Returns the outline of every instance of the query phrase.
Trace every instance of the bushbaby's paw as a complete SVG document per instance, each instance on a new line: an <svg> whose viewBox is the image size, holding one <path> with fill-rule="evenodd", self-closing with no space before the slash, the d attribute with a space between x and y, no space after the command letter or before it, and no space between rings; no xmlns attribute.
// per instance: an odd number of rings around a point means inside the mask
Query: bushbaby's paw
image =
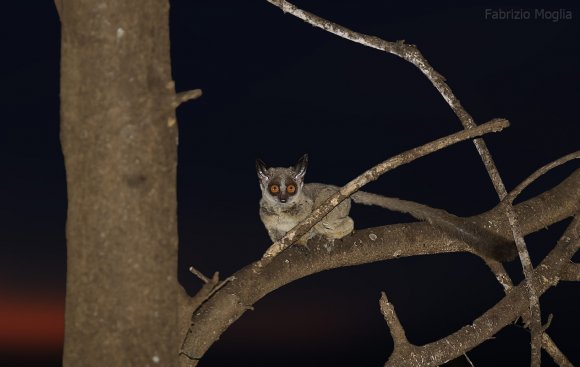
<svg viewBox="0 0 580 367"><path fill-rule="evenodd" d="M308 242L308 238L305 236L304 236L299 239L299 240L295 242L296 245L300 245L305 247L308 248L307 244Z"/></svg>

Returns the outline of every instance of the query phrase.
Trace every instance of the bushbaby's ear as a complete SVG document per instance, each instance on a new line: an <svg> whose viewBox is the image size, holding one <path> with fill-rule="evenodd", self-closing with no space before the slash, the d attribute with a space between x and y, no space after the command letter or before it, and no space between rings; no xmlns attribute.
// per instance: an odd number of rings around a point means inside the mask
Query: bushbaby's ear
<svg viewBox="0 0 580 367"><path fill-rule="evenodd" d="M266 165L260 158L256 159L256 171L258 176L260 180L264 180L268 178L268 169Z"/></svg>
<svg viewBox="0 0 580 367"><path fill-rule="evenodd" d="M308 164L308 154L304 154L297 162L294 166L294 170L296 173L295 178L299 180L303 179L305 175Z"/></svg>

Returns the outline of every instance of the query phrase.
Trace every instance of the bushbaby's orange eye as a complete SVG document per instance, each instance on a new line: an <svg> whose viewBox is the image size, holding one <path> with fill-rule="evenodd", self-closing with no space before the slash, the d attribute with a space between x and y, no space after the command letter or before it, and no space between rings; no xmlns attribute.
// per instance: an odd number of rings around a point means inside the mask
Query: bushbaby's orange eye
<svg viewBox="0 0 580 367"><path fill-rule="evenodd" d="M292 194L296 191L296 187L293 185L288 185L287 188L287 192L291 194Z"/></svg>
<svg viewBox="0 0 580 367"><path fill-rule="evenodd" d="M277 185L271 185L270 188L270 192L274 194L278 193L279 191L279 186Z"/></svg>

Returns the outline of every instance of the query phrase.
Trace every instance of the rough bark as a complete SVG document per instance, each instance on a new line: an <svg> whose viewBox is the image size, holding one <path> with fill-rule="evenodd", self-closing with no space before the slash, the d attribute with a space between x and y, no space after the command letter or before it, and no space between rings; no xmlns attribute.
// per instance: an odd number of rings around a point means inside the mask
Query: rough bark
<svg viewBox="0 0 580 367"><path fill-rule="evenodd" d="M530 289L535 289L540 296L551 287L557 285L562 278L561 270L564 264L568 263L580 245L578 237L580 222L576 217L569 226L555 247L533 272L531 277L527 278L519 285L513 288L505 297L470 324L444 338L422 346L414 346L405 341L399 343L395 342L395 349L385 364L385 367L396 366L437 366L459 356L490 338L509 323L513 322L520 316L530 312L529 302L530 296ZM531 281L536 283L531 287L527 285ZM391 332L395 339L401 337ZM541 330L540 338L544 330Z"/></svg>
<svg viewBox="0 0 580 367"><path fill-rule="evenodd" d="M272 291L295 280L324 270L373 262L401 257L450 252L471 251L470 247L461 241L438 230L423 221L417 223L399 224L361 230L331 244L326 241L310 241L307 250L299 246L294 246L275 257L266 266L260 267L255 263L247 266L234 274L233 279L193 312L190 329L186 335L182 347L183 358L189 358L189 365L195 366L197 362L226 329L257 301ZM580 170L577 170L555 188L533 198L514 206L523 234L529 234L578 213L580 209ZM476 226L481 226L507 240L511 235L511 228L501 204L488 212L469 218Z"/></svg>
<svg viewBox="0 0 580 367"><path fill-rule="evenodd" d="M66 168L68 193L67 238L67 285L63 366L145 366L159 363L165 366L177 366L177 299L179 291L176 279L177 257L176 179L177 129L174 112L174 86L171 79L169 45L169 2L148 0L104 1L59 1L62 30L61 69L61 139Z"/></svg>

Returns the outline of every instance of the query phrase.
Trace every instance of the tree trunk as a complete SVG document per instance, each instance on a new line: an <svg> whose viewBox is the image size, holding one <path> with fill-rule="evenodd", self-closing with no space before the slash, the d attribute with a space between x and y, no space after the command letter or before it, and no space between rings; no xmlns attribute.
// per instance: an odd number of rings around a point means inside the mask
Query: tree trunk
<svg viewBox="0 0 580 367"><path fill-rule="evenodd" d="M98 1L60 1L59 6L62 28L61 73L61 140L66 166L68 194L67 241L67 285L63 366L144 366L151 365L176 366L180 341L177 331L177 225L176 200L177 127L172 103L175 94L171 76L169 46L169 1L137 0L106 0Z"/></svg>

